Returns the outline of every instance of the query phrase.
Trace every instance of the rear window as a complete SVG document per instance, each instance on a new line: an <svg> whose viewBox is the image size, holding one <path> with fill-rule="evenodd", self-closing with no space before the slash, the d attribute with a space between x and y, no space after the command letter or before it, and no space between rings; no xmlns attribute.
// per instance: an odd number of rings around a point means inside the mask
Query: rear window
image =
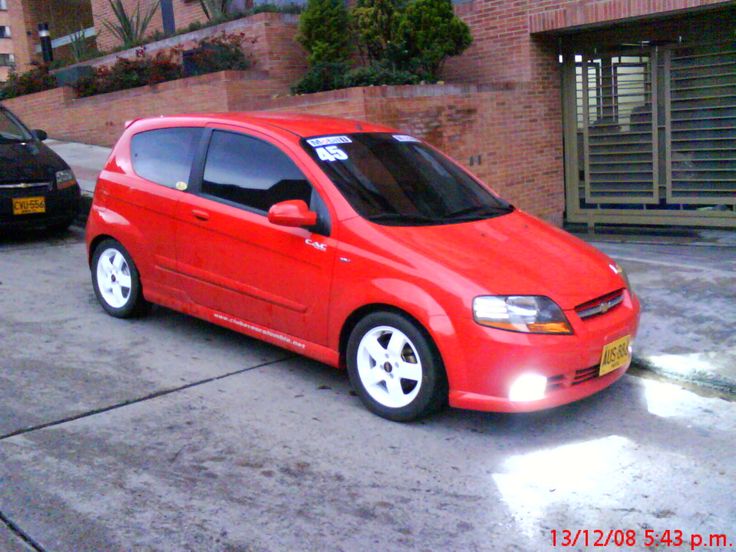
<svg viewBox="0 0 736 552"><path fill-rule="evenodd" d="M134 171L140 176L148 180L173 189L178 182L188 183L192 164L203 129L197 128L180 127L147 131L134 135L131 142L132 163Z"/></svg>

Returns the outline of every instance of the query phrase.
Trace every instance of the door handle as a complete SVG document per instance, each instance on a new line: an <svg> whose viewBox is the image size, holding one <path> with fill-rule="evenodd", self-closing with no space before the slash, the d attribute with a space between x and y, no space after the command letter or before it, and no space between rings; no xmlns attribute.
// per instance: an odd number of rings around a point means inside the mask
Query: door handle
<svg viewBox="0 0 736 552"><path fill-rule="evenodd" d="M210 217L209 213L208 212L197 209L193 209L191 212L194 217L200 220L204 221L208 221Z"/></svg>

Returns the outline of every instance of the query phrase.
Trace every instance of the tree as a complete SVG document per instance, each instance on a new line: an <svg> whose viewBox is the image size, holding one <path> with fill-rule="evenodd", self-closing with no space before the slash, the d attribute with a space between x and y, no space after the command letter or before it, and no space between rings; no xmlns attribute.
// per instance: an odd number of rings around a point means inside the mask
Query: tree
<svg viewBox="0 0 736 552"><path fill-rule="evenodd" d="M383 62L391 57L391 50L397 46L399 25L401 19L401 15L405 2L401 0L358 0L356 7L352 11L352 25L355 30L361 50L366 54L369 62Z"/></svg>
<svg viewBox="0 0 736 552"><path fill-rule="evenodd" d="M460 54L470 46L472 39L468 26L454 14L451 0L412 0L407 6L399 24L398 34L410 66L416 63L425 76L432 80L437 78L446 59Z"/></svg>
<svg viewBox="0 0 736 552"><path fill-rule="evenodd" d="M306 10L301 14L297 39L308 52L307 62L312 66L323 63L336 63L348 61L351 51L351 46L349 30L349 16L343 0L308 0Z"/></svg>

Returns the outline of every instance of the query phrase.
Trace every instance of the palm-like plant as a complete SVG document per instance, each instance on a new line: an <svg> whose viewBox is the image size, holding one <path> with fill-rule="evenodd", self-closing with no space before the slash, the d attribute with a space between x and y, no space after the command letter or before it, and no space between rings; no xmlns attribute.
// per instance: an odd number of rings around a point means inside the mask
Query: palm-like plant
<svg viewBox="0 0 736 552"><path fill-rule="evenodd" d="M232 0L200 0L201 6L208 20L215 20L224 19L229 13Z"/></svg>
<svg viewBox="0 0 736 552"><path fill-rule="evenodd" d="M116 19L116 22L104 21L105 27L126 47L132 47L141 42L148 27L159 6L160 0L155 0L154 4L142 15L140 1L139 0L135 10L130 14L128 14L122 0L108 0Z"/></svg>

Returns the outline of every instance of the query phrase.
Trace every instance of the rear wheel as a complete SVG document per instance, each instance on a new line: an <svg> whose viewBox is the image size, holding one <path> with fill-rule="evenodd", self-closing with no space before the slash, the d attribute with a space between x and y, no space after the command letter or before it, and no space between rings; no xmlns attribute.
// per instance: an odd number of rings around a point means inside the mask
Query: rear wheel
<svg viewBox="0 0 736 552"><path fill-rule="evenodd" d="M443 364L432 341L416 324L405 317L391 312L380 312L369 315L358 323L352 332L347 345L347 364L349 377L352 385L367 408L382 417L396 421L410 421L429 415L443 406L447 398L447 383Z"/></svg>
<svg viewBox="0 0 736 552"><path fill-rule="evenodd" d="M115 317L126 318L143 313L148 305L143 296L138 271L132 259L126 249L118 242L110 238L100 243L95 250L92 262L92 279L96 297L106 312Z"/></svg>

